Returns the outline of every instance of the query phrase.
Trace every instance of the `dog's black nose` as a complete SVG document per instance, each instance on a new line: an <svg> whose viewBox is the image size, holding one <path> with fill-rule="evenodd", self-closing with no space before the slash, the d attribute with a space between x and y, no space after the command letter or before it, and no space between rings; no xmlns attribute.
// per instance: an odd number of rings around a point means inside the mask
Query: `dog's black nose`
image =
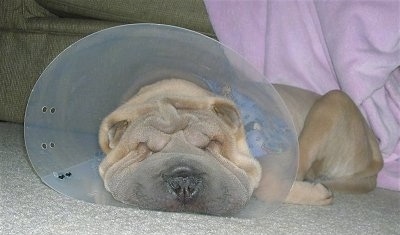
<svg viewBox="0 0 400 235"><path fill-rule="evenodd" d="M200 192L203 187L203 180L201 176L195 172L192 168L186 167L178 167L173 169L170 174L164 176L164 180L166 184L168 191L175 196L178 201L184 204L190 203L192 201L198 196Z"/></svg>

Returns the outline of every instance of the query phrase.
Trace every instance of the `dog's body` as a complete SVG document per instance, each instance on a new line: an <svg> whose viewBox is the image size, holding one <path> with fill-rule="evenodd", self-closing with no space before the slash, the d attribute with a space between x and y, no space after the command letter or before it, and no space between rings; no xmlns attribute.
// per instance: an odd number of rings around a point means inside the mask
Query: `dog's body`
<svg viewBox="0 0 400 235"><path fill-rule="evenodd" d="M190 82L177 79L168 79L144 87L130 100L118 108L103 120L99 134L100 146L107 155L101 164L99 170L106 188L117 200L144 208L172 211L183 211L223 215L235 213L243 207L254 192L261 200L266 189L263 185L265 175L270 179L274 175L262 174L261 166L251 155L246 142L245 132L236 105L226 98L216 96L210 92ZM332 91L323 96L289 86L277 85L275 87L291 112L299 138L300 159L296 180L285 202L300 204L325 205L332 202L332 191L365 192L375 189L376 175L382 167L382 158L374 135L367 125L358 109L348 96L339 91Z"/></svg>

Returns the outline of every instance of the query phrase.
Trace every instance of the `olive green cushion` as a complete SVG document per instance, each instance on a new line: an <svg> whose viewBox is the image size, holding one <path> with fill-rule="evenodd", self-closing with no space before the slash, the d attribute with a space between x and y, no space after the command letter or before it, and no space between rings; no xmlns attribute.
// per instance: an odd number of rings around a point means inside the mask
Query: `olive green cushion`
<svg viewBox="0 0 400 235"><path fill-rule="evenodd" d="M51 61L63 50L68 46L86 35L91 33L93 29L81 29L87 23L74 22L73 28L64 32L53 30L42 31L39 33L33 30L25 31L11 31L0 32L0 49L2 56L0 56L0 121L8 121L20 123L24 121L25 109L31 90L42 72ZM66 25L65 23L55 20L48 26L60 29L67 29L70 24ZM96 24L95 31L105 28L113 25L101 24ZM80 30L78 26L82 26Z"/></svg>
<svg viewBox="0 0 400 235"><path fill-rule="evenodd" d="M209 20L203 0L115 0L111 1L107 0L88 0L84 1L80 0L35 0L42 5L58 14L62 14L94 18L95 19L113 21L127 23L140 23L147 22L173 25L194 30L210 36L214 36L211 24Z"/></svg>
<svg viewBox="0 0 400 235"><path fill-rule="evenodd" d="M214 36L202 0L133 0L129 1L117 0L113 1L97 0L67 0L63 1L49 0L2 0L0 6L0 117L0 121L23 122L26 105L32 88L42 72L46 67L58 54L72 43L89 34L102 29L124 23L130 23L145 22L170 24L184 27Z"/></svg>

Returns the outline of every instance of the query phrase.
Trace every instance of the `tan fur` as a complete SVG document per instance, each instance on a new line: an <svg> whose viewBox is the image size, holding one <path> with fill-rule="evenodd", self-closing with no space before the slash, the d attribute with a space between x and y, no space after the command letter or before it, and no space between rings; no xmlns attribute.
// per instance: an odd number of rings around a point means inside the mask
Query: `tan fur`
<svg viewBox="0 0 400 235"><path fill-rule="evenodd" d="M141 116L145 116L156 110L163 110L168 113L165 109L168 105L172 105L175 109L184 109L193 110L204 109L219 115L225 114L225 109L229 109L228 111L235 112L236 116L240 117L236 109L234 103L224 98L218 97L194 84L185 80L175 79L166 79L141 88L137 94L118 108L104 119L100 127L99 134L99 142L102 149L107 155L101 164L99 170L101 177L106 181L106 173L107 169L127 155L129 151L127 147L128 143L120 143L118 148L111 148L114 144L109 142L109 132L116 123L127 126ZM249 178L252 190L257 187L260 179L261 172L261 168L257 161L252 158L246 142L244 129L240 119L235 120L225 120L225 123L234 122L225 129L226 135L233 139L230 141L226 140L220 151L222 155L241 169L245 171ZM130 149L139 147L139 143L134 144L130 143ZM230 118L222 116L222 119Z"/></svg>
<svg viewBox="0 0 400 235"><path fill-rule="evenodd" d="M369 128L358 109L347 95L339 91L332 91L323 96L296 88L280 85L275 85L278 91L292 114L296 129L299 135L300 158L296 181L286 199L287 203L318 205L326 205L332 202L332 195L331 191L366 192L374 189L376 182L376 175L382 167L382 159L375 136ZM107 155L101 164L99 171L103 180L107 181L107 173L111 167L129 154L132 149L136 149L140 152L133 161L139 161L147 156L149 149L142 146L140 141L134 143L124 134L136 120L160 110L167 115L169 120L180 120L176 110L207 110L217 115L223 120L222 129L224 138L230 140L221 146L210 146L219 153L221 164L233 164L245 172L249 179L252 191L258 187L261 175L260 165L251 157L246 141L244 129L240 120L234 115L237 111L234 104L229 100L216 96L192 83L177 79L167 79L142 88L132 99L122 105L103 120L99 133L99 142L102 149ZM172 123L167 128L179 128L180 122ZM257 196L262 198L262 190L269 190L260 186ZM270 180L274 178L270 175L262 174ZM140 135L146 136L144 132Z"/></svg>
<svg viewBox="0 0 400 235"><path fill-rule="evenodd" d="M332 202L332 191L339 191L353 193L359 193L371 191L375 188L377 174L383 166L383 162L376 138L366 123L361 113L351 99L344 93L340 91L331 91L322 96L296 88L277 84L276 89L280 93L294 118L299 134L299 142L300 160L296 180L286 200L289 203L319 205L326 205Z"/></svg>

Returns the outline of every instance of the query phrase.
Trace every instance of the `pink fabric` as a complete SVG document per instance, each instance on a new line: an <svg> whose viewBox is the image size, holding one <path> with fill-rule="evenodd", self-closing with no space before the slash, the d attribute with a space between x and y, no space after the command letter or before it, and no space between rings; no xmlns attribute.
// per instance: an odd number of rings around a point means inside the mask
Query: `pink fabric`
<svg viewBox="0 0 400 235"><path fill-rule="evenodd" d="M333 89L341 89L350 95L359 107L379 139L385 162L384 168L378 176L378 187L400 191L400 2L396 0L356 1L303 1L249 0L244 1L232 0L204 0L214 28L220 41L241 54L260 71L264 73L269 82L287 84L311 90L321 94Z"/></svg>

